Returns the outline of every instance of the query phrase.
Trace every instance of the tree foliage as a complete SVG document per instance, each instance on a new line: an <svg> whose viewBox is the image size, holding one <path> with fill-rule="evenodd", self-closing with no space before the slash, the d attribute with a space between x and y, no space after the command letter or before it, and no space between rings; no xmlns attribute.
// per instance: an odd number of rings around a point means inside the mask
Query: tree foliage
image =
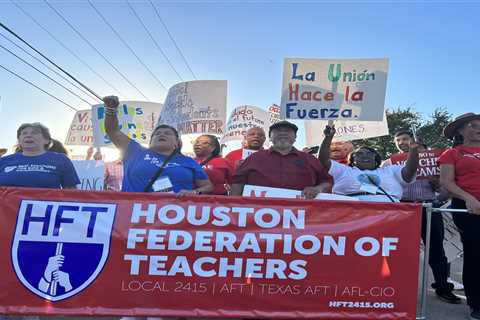
<svg viewBox="0 0 480 320"><path fill-rule="evenodd" d="M445 148L450 146L451 142L443 136L443 129L448 123L452 121L452 115L444 108L436 108L432 114L426 119L417 111L410 107L403 109L399 108L391 110L386 110L387 120L390 134L391 135L354 141L356 146L368 146L374 148L381 154L384 159L388 158L390 155L398 152L395 146L393 139L395 133L401 130L407 130L415 132L418 137L430 148Z"/></svg>

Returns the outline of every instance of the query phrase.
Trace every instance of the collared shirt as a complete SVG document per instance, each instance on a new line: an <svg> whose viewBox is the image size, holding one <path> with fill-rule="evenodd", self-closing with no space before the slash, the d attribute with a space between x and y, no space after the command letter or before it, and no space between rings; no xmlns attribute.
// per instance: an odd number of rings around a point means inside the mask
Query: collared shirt
<svg viewBox="0 0 480 320"><path fill-rule="evenodd" d="M301 190L310 186L315 186L323 182L328 182L329 180L327 172L321 165L318 159L307 153L299 151L294 148L289 154L283 155L271 148L267 150L261 150L251 155L239 166L233 179L233 184L244 184Z"/></svg>
<svg viewBox="0 0 480 320"><path fill-rule="evenodd" d="M414 182L404 187L402 201L409 201L413 202L420 201L418 202L425 201L430 201L435 200L436 196L434 191L428 179L419 179Z"/></svg>

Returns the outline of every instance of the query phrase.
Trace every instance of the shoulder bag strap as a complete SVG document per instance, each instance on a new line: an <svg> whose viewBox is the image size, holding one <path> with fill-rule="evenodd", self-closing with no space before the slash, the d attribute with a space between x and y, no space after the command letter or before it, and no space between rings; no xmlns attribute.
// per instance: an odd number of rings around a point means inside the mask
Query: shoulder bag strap
<svg viewBox="0 0 480 320"><path fill-rule="evenodd" d="M389 195L380 185L381 184L376 184L374 180L368 175L366 175L369 181L374 185L382 192L388 197L391 202L395 202L395 201L392 196Z"/></svg>
<svg viewBox="0 0 480 320"><path fill-rule="evenodd" d="M144 192L149 192L150 189L161 174L168 163L178 152L178 150L176 149L167 157L166 157L162 164L156 172L150 179L147 185L144 189Z"/></svg>

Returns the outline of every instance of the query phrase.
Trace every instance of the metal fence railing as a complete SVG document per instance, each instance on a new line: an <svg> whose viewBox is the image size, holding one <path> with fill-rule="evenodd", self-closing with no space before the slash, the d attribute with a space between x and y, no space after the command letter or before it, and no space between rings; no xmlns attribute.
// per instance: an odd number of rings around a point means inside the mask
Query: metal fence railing
<svg viewBox="0 0 480 320"><path fill-rule="evenodd" d="M415 318L418 320L426 320L427 318L426 300L427 296L429 259L430 241L431 225L431 221L432 213L439 213L446 212L454 214L465 214L469 212L465 209L434 208L432 203L424 203L423 205L426 209L426 229L424 257L423 265L421 271L422 277L421 286L420 309L420 314Z"/></svg>

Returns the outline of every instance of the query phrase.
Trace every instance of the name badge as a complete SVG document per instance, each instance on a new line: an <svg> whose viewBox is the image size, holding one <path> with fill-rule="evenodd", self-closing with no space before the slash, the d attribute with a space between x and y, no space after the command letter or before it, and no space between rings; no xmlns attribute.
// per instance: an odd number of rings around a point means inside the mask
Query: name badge
<svg viewBox="0 0 480 320"><path fill-rule="evenodd" d="M173 192L173 186L169 178L167 177L160 177L153 183L152 188L154 192Z"/></svg>

